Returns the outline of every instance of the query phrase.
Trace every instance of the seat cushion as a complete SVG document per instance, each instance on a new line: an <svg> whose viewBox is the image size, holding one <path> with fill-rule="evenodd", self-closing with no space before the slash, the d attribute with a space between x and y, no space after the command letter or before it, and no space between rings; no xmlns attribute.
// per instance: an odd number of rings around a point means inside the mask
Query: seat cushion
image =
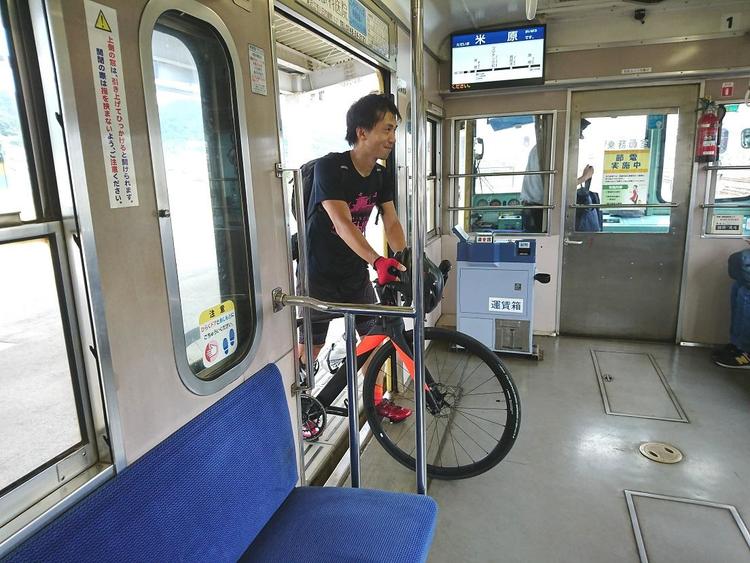
<svg viewBox="0 0 750 563"><path fill-rule="evenodd" d="M266 524L294 488L297 479L295 450L291 422L280 372L276 366L268 365L131 465L29 539L8 557L9 562L51 561L60 562L135 562L158 561L235 562Z"/></svg>
<svg viewBox="0 0 750 563"><path fill-rule="evenodd" d="M360 563L386 561L390 563L426 561L436 524L437 506L434 500L426 496L367 489L316 487L301 487L295 489L250 546L240 561L251 562L355 562Z"/></svg>

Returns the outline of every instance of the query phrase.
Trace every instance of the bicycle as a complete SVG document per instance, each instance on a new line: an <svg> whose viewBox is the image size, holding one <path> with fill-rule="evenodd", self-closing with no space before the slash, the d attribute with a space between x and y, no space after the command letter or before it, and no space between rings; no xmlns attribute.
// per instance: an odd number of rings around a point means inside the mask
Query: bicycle
<svg viewBox="0 0 750 563"><path fill-rule="evenodd" d="M517 390L508 370L495 353L472 337L451 329L426 327L424 356L426 393L425 446L428 476L440 479L464 479L484 473L499 463L509 452L517 437L520 424L520 403ZM411 347L412 331L406 331L402 317L377 317L376 326L356 345L357 371L372 356L364 377L363 402L366 417L375 438L393 458L406 467L415 470L415 419L413 415L406 419L407 423L386 423L386 418L378 415L376 407L387 393L395 402L414 411L416 407L414 393L414 363ZM327 415L348 416L348 409L330 405L346 386L346 363L338 367L332 378L316 396L302 394L302 422L305 427L318 429L316 440L327 423ZM410 284L404 282L405 273L401 272L403 281L375 286L381 305L397 305L399 292L409 303ZM450 263L445 260L438 269L443 277L437 302L442 295L442 286L447 280Z"/></svg>

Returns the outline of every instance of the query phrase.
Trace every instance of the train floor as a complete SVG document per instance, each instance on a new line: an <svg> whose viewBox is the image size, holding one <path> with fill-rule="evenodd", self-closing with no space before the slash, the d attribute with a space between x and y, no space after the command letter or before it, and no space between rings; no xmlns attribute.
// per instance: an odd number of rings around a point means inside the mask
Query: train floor
<svg viewBox="0 0 750 563"><path fill-rule="evenodd" d="M750 562L750 540L745 523L750 523L750 370L726 370L712 365L709 350L665 344L561 337L536 339L544 351L544 361L504 356L523 401L521 430L515 446L506 459L488 473L466 480L452 481L429 480L428 493L440 504L439 521L430 556L430 562L653 562ZM404 491L415 491L415 475L394 462L374 439L362 453L362 486ZM665 442L683 453L682 461L670 465L650 460L638 448L645 442ZM389 530L383 522L383 538L400 530Z"/></svg>

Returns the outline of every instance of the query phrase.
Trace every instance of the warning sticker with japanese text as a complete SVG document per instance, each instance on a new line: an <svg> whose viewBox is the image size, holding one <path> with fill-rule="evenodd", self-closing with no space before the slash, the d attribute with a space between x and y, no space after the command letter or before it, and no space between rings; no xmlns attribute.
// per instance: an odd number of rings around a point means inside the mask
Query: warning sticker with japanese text
<svg viewBox="0 0 750 563"><path fill-rule="evenodd" d="M110 204L111 208L139 206L129 121L125 92L125 83L122 71L122 59L117 22L116 10L90 0L86 0L85 5L87 27L94 82Z"/></svg>
<svg viewBox="0 0 750 563"><path fill-rule="evenodd" d="M205 367L209 367L234 353L237 347L236 311L232 300L229 300L201 312L199 319L200 338L203 349L203 362Z"/></svg>

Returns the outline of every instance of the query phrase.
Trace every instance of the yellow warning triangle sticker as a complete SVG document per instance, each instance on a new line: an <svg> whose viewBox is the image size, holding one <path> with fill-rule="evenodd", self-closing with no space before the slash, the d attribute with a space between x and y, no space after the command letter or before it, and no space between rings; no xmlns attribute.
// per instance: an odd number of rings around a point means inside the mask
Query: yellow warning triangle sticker
<svg viewBox="0 0 750 563"><path fill-rule="evenodd" d="M95 28L101 30L108 32L112 32L111 28L104 15L100 9L97 19L95 23Z"/></svg>

